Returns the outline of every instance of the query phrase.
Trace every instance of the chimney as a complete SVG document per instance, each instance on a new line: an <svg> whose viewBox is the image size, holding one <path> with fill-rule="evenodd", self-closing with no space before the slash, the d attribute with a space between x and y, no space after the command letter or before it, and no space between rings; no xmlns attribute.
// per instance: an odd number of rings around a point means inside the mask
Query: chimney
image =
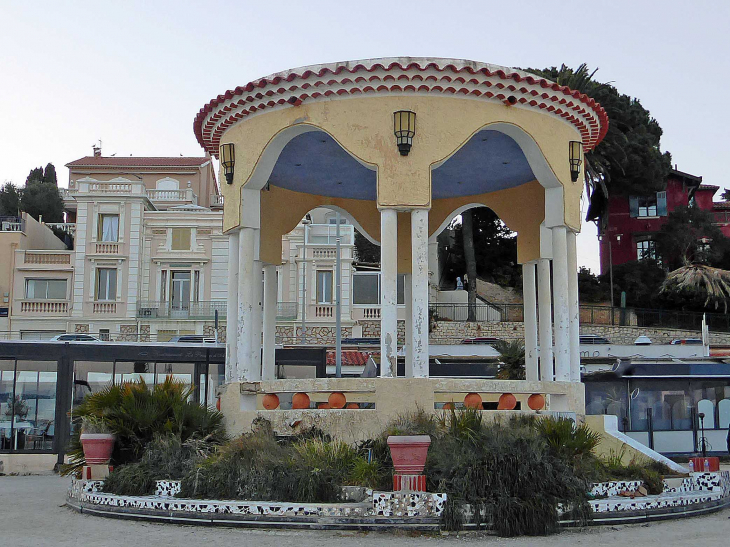
<svg viewBox="0 0 730 547"><path fill-rule="evenodd" d="M99 146L93 146L93 156L96 157L101 157L101 147Z"/></svg>

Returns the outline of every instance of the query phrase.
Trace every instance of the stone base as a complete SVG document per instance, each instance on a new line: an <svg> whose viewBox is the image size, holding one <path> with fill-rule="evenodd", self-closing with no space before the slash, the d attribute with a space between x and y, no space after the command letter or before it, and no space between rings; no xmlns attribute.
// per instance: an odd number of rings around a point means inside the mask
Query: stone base
<svg viewBox="0 0 730 547"><path fill-rule="evenodd" d="M101 481L105 480L113 469L113 466L107 465L87 465L83 467L82 474L82 478L85 480L97 481Z"/></svg>

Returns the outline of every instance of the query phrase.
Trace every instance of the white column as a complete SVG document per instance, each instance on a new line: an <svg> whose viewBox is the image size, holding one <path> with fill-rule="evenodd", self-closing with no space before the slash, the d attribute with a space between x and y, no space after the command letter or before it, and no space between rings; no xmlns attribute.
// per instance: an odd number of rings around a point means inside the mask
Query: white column
<svg viewBox="0 0 730 547"><path fill-rule="evenodd" d="M428 257L429 271L430 285L433 292L438 291L439 287L440 275L438 257L438 242L434 240L429 242L428 247Z"/></svg>
<svg viewBox="0 0 730 547"><path fill-rule="evenodd" d="M381 329L380 333L381 351L381 368L380 373L381 377L392 377L397 375L397 356L397 213L395 209L384 209L380 211L381 221Z"/></svg>
<svg viewBox="0 0 730 547"><path fill-rule="evenodd" d="M263 268L264 287L263 306L263 347L262 370L262 379L266 381L275 380L275 349L276 331L277 297L278 292L277 281L276 266L271 264L266 264Z"/></svg>
<svg viewBox="0 0 730 547"><path fill-rule="evenodd" d="M428 303L428 210L422 209L414 209L411 213L411 259L412 263L411 302L412 307L411 320L411 344L413 357L413 377L429 377L429 326Z"/></svg>
<svg viewBox="0 0 730 547"><path fill-rule="evenodd" d="M570 380L574 382L580 382L580 329L579 325L580 321L579 296L578 291L578 269L577 260L576 233L572 231L567 231L568 296L569 300L569 332L570 354Z"/></svg>
<svg viewBox="0 0 730 547"><path fill-rule="evenodd" d="M262 342L263 320L263 264L259 261L255 261L253 273L254 277L253 284L253 302L252 325L251 333L252 337L251 354L251 360L255 375L260 380L262 372Z"/></svg>
<svg viewBox="0 0 730 547"><path fill-rule="evenodd" d="M255 228L241 228L239 235L239 262L240 266L238 284L238 314L237 337L237 372L239 381L257 381L259 377L251 361L253 337L252 332L253 327L254 289L254 248Z"/></svg>
<svg viewBox="0 0 730 547"><path fill-rule="evenodd" d="M530 262L522 265L523 273L523 304L525 339L525 364L526 380L531 381L537 381L539 378L538 367L538 357L537 346L538 342L537 319L536 280L536 266L534 262Z"/></svg>
<svg viewBox="0 0 730 547"><path fill-rule="evenodd" d="M568 278L567 247L566 226L556 226L552 228L553 254L553 289L555 356L555 381L570 381L570 350L569 327Z"/></svg>
<svg viewBox="0 0 730 547"><path fill-rule="evenodd" d="M413 378L413 355L411 343L412 343L412 274L405 274L404 279L404 292L405 314L405 341L404 345L405 363L405 377L409 378Z"/></svg>
<svg viewBox="0 0 730 547"><path fill-rule="evenodd" d="M237 380L236 364L237 342L238 294L239 256L239 231L231 231L228 236L228 284L227 301L226 324L226 352L225 379L227 383ZM157 294L161 294L158 289Z"/></svg>
<svg viewBox="0 0 730 547"><path fill-rule="evenodd" d="M553 373L552 318L551 279L550 264L550 259L542 258L537 262L538 284L539 339L540 351L539 349L540 381L552 381L554 377Z"/></svg>

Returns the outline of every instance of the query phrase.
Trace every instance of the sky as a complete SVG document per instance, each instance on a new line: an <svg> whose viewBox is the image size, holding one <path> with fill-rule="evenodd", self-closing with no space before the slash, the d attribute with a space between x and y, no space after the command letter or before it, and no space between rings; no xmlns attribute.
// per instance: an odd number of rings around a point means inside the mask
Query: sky
<svg viewBox="0 0 730 547"><path fill-rule="evenodd" d="M241 2L210 1L200 2L179 1L14 2L0 0L0 180L22 185L30 169L51 162L57 167L61 187L68 185L66 163L90 154L92 145L101 140L104 155L164 156L203 155L192 131L193 118L203 105L226 90L278 71L311 64L378 57L414 56L463 58L512 67L578 66L582 62L599 69L595 79L612 83L622 92L638 98L663 127L662 149L670 151L679 170L702 176L705 182L729 188L725 160L730 139L730 110L722 97L730 89L730 1L661 1L516 1L370 0L366 1L332 0ZM579 263L598 272L599 266L595 224L587 224L579 237Z"/></svg>

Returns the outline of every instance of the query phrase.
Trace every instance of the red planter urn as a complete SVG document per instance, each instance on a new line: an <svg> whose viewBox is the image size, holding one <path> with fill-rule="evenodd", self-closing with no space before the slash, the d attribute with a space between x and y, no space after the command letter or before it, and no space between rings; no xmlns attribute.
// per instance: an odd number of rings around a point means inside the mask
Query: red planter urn
<svg viewBox="0 0 730 547"><path fill-rule="evenodd" d="M403 475L419 475L423 472L426 462L428 450L431 440L428 435L418 435L416 436L389 436L387 440L396 473Z"/></svg>
<svg viewBox="0 0 730 547"><path fill-rule="evenodd" d="M79 436L83 447L85 460L87 465L105 465L109 463L114 448L115 438L114 434L97 434L84 433Z"/></svg>

